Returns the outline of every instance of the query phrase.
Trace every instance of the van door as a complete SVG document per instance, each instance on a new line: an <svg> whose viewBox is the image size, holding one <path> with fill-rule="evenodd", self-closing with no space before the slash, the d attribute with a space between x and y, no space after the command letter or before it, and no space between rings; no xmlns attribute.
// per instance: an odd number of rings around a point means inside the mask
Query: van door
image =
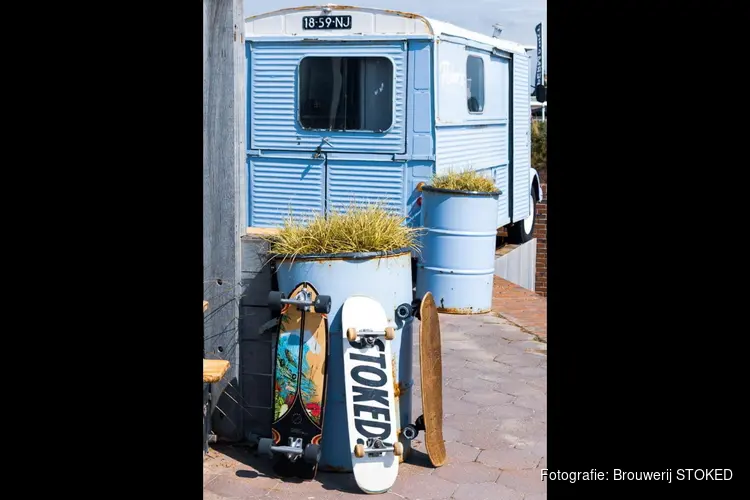
<svg viewBox="0 0 750 500"><path fill-rule="evenodd" d="M357 163L390 162L386 170L393 167L393 155L406 153L406 108L407 54L405 41L339 42L295 42L253 42L249 58L249 118L250 220L252 225L279 225L290 209L324 211L332 193L328 189L329 174L324 156L332 153L343 162L339 171L355 180L358 176ZM378 168L367 168L364 164L362 168L377 176ZM336 174L338 188L347 183ZM337 160L329 157L328 164L333 166ZM337 190L333 197L340 198L343 193ZM255 215L256 205L261 212ZM381 181L388 182L385 174Z"/></svg>

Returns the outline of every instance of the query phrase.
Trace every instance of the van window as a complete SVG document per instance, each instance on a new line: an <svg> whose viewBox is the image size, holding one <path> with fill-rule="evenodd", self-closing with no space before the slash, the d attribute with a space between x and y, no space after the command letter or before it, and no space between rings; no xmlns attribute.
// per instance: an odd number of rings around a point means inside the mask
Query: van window
<svg viewBox="0 0 750 500"><path fill-rule="evenodd" d="M346 131L367 131L382 132L391 128L393 117L393 66L391 60L383 57L306 57L300 62L299 71L298 102L299 106L299 122L302 128L307 129Z"/></svg>
<svg viewBox="0 0 750 500"><path fill-rule="evenodd" d="M469 113L482 113L484 105L484 80L483 61L481 57L469 55L467 59L467 102Z"/></svg>

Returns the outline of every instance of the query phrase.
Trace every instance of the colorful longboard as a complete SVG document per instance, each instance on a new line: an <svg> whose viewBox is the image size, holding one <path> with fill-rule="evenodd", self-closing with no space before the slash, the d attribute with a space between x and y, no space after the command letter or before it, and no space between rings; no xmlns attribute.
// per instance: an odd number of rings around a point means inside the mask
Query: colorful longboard
<svg viewBox="0 0 750 500"><path fill-rule="evenodd" d="M343 305L342 314L343 345L346 403L348 422L348 432L355 480L362 491L369 493L383 493L392 487L398 475L399 456L403 455L403 445L398 440L397 430L399 425L395 399L393 373L391 369L391 341L396 333L389 323L384 309L380 303L369 297L354 296L348 298Z"/></svg>
<svg viewBox="0 0 750 500"><path fill-rule="evenodd" d="M312 284L304 282L297 285L288 297L278 292L272 292L269 296L269 307L280 310L273 382L273 412L270 438L264 438L259 441L258 452L278 459L274 463L274 472L283 477L296 476L305 479L311 479L315 477L320 456L327 382L326 367L329 351L327 314L330 310L330 297L319 294Z"/></svg>

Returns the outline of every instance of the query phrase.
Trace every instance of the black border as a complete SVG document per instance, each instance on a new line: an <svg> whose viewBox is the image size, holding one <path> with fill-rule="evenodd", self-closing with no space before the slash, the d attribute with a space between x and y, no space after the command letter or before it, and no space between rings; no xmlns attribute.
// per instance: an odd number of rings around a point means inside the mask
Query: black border
<svg viewBox="0 0 750 500"><path fill-rule="evenodd" d="M553 68L552 119L548 126L548 180L553 194L548 203L548 469L556 471L609 471L609 481L548 482L548 498L629 498L635 494L723 496L742 472L734 456L742 430L740 355L733 323L744 284L736 278L737 261L729 255L744 235L742 217L746 212L737 203L744 186L735 184L736 154L744 154L744 138L736 142L743 118L738 101L739 57L743 33L730 20L739 13L689 1L678 5L648 2L592 5L548 2L548 67ZM676 481L678 468L732 468L733 481ZM636 472L673 470L673 483L653 481L612 481L613 468Z"/></svg>

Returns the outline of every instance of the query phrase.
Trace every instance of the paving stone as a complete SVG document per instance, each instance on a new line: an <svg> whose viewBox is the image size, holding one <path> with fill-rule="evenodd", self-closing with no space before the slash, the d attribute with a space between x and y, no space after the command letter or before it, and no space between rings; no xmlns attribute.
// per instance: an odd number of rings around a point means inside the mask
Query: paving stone
<svg viewBox="0 0 750 500"><path fill-rule="evenodd" d="M492 418L492 416L475 414L475 415L456 414L454 415L445 416L444 423L445 425L449 425L454 428L459 429L463 432L474 430L488 432L494 431L496 429L500 426L500 422Z"/></svg>
<svg viewBox="0 0 750 500"><path fill-rule="evenodd" d="M269 488L265 488L256 484L254 480L250 480L231 476L232 475L222 475L209 482L203 489L225 498L257 498L265 496L273 487Z"/></svg>
<svg viewBox="0 0 750 500"><path fill-rule="evenodd" d="M409 500L433 500L446 498L450 498L457 487L457 485L434 475L422 475L402 476L400 473L398 479L390 491ZM443 466L442 468L449 466Z"/></svg>
<svg viewBox="0 0 750 500"><path fill-rule="evenodd" d="M452 441L447 441L445 445L447 457L447 464L453 463L472 462L477 458L481 450L477 448Z"/></svg>
<svg viewBox="0 0 750 500"><path fill-rule="evenodd" d="M511 489L504 485L494 482L486 482L488 483L468 484L459 485L452 498L455 500L523 500L523 494Z"/></svg>
<svg viewBox="0 0 750 500"><path fill-rule="evenodd" d="M547 406L547 399L546 394L543 393L537 396L526 395L522 395L518 396L513 405L521 407L528 408L534 410L546 410Z"/></svg>
<svg viewBox="0 0 750 500"><path fill-rule="evenodd" d="M542 368L539 366L535 367L517 367L512 370L512 373L519 375L525 378L539 378L544 377L548 374L546 368Z"/></svg>
<svg viewBox="0 0 750 500"><path fill-rule="evenodd" d="M523 382L510 380L498 383L496 389L497 390L504 393L517 396L530 396L541 397L545 394L537 387L534 387Z"/></svg>
<svg viewBox="0 0 750 500"><path fill-rule="evenodd" d="M470 374L469 376L461 378L452 379L446 384L450 387L468 392L473 391L484 391L488 392L494 389L497 384L484 380Z"/></svg>
<svg viewBox="0 0 750 500"><path fill-rule="evenodd" d="M524 418L506 418L500 420L500 424L496 429L498 432L509 433L519 436L524 436L526 437L535 436L535 440L538 441L540 436L546 436L546 431L547 427L546 423L541 422L531 417Z"/></svg>
<svg viewBox="0 0 750 500"><path fill-rule="evenodd" d="M524 500L547 500L547 494L545 493L536 493L534 494L528 495L524 497Z"/></svg>
<svg viewBox="0 0 750 500"><path fill-rule="evenodd" d="M547 343L530 340L526 341L521 341L515 342L516 346L520 348L532 350L538 350L547 351Z"/></svg>
<svg viewBox="0 0 750 500"><path fill-rule="evenodd" d="M510 374L495 372L490 372L484 373L480 372L477 376L478 378L497 384L514 381L514 379L510 377Z"/></svg>
<svg viewBox="0 0 750 500"><path fill-rule="evenodd" d="M321 491L317 490L313 491L306 491L302 490L293 492L282 490L273 490L263 499L274 500L330 500L346 498L350 498L351 494L344 493L339 491ZM308 481L308 483L314 483L314 481Z"/></svg>
<svg viewBox="0 0 750 500"><path fill-rule="evenodd" d="M339 498L343 500L373 500L373 495L359 492L359 494L347 493L343 493ZM403 497L390 492L379 494L377 496L378 500L403 500ZM298 499L301 500L306 500L304 499Z"/></svg>
<svg viewBox="0 0 750 500"><path fill-rule="evenodd" d="M512 369L510 366L492 361L467 361L465 365L465 369L473 370L480 373L495 374L510 374Z"/></svg>
<svg viewBox="0 0 750 500"><path fill-rule="evenodd" d="M203 485L204 487L209 483L218 477L220 476L217 474L205 473L204 471L203 478Z"/></svg>
<svg viewBox="0 0 750 500"><path fill-rule="evenodd" d="M360 489L357 485L353 473L331 472L319 471L316 476L316 481L320 483L323 489L327 491L336 491L348 493L362 493Z"/></svg>
<svg viewBox="0 0 750 500"><path fill-rule="evenodd" d="M500 471L498 468L489 466L475 462L469 462L467 463L455 463L444 465L438 469L433 475L456 484L467 484L493 482L499 477Z"/></svg>
<svg viewBox="0 0 750 500"><path fill-rule="evenodd" d="M457 401L461 399L467 392L462 390L449 387L443 387L443 399L444 403L449 400L453 400Z"/></svg>
<svg viewBox="0 0 750 500"><path fill-rule="evenodd" d="M496 391L488 391L490 392L472 390L466 393L461 399L463 401L476 404L481 408L487 406L507 404L512 403L517 397Z"/></svg>
<svg viewBox="0 0 750 500"><path fill-rule="evenodd" d="M445 346L445 342L450 341L466 341L471 340L469 336L467 331L463 329L452 329L445 332L441 327L441 341Z"/></svg>
<svg viewBox="0 0 750 500"><path fill-rule="evenodd" d="M461 350L482 350L483 346L479 343L472 339L468 339L466 340L442 340L442 346L443 350L454 350L452 351Z"/></svg>
<svg viewBox="0 0 750 500"><path fill-rule="evenodd" d="M509 445L506 439L494 429L489 430L485 428L486 429L467 429L461 430L459 436L455 441L463 444L482 449L492 449L500 447L507 447Z"/></svg>
<svg viewBox="0 0 750 500"><path fill-rule="evenodd" d="M461 436L461 431L453 427L448 423L444 422L443 427L443 436L444 440L449 441L457 441Z"/></svg>
<svg viewBox="0 0 750 500"><path fill-rule="evenodd" d="M503 470L496 482L525 495L540 493L545 493L547 490L547 482L541 480L541 469L527 469L523 470Z"/></svg>
<svg viewBox="0 0 750 500"><path fill-rule="evenodd" d="M507 403L504 404L488 406L481 408L478 412L478 414L494 420L501 420L526 418L532 416L534 412L532 409L521 407L514 404Z"/></svg>
<svg viewBox="0 0 750 500"><path fill-rule="evenodd" d="M500 355L492 351L480 350L463 350L461 351L454 351L454 355L464 361L479 362L490 362Z"/></svg>
<svg viewBox="0 0 750 500"><path fill-rule="evenodd" d="M499 354L492 359L496 362L499 362L510 366L514 368L525 367L537 367L541 364L541 359L528 353L517 351L517 354L513 354L505 353Z"/></svg>
<svg viewBox="0 0 750 500"><path fill-rule="evenodd" d="M339 498L342 494L342 488L350 492L362 493L356 486L354 488L340 485L338 482L331 483L325 476L312 481L295 478L284 479L269 495L270 498L277 499L307 499L313 496L315 500L328 500L334 498ZM353 481L353 474L334 474L343 476L348 475Z"/></svg>
<svg viewBox="0 0 750 500"><path fill-rule="evenodd" d="M476 415L479 410L479 406L475 404L468 402L452 399L444 399L443 404L443 410L444 414L453 414L472 415Z"/></svg>
<svg viewBox="0 0 750 500"><path fill-rule="evenodd" d="M511 470L532 469L536 468L541 458L530 451L507 447L509 448L500 448L486 449L480 453L477 462L482 463L491 467L496 467L503 470Z"/></svg>

